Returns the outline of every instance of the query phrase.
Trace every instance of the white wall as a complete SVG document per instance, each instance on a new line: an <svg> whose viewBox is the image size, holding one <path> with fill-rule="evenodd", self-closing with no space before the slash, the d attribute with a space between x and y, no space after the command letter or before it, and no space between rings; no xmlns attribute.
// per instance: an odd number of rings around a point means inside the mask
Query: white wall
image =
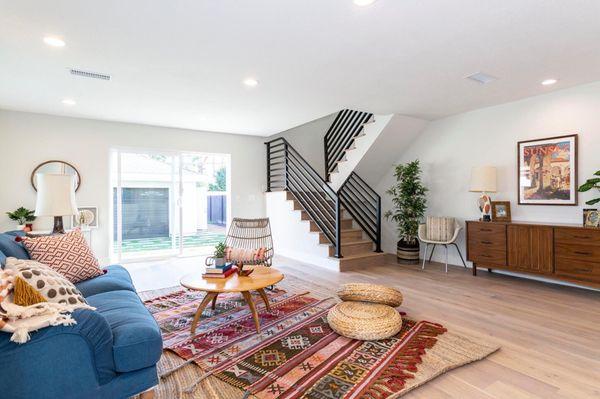
<svg viewBox="0 0 600 399"><path fill-rule="evenodd" d="M510 200L513 220L551 222L581 223L585 201L598 196L599 192L579 194L579 206L519 206L517 192L517 141L575 133L579 134L579 183L583 182L600 168L600 82L598 82L501 105L461 114L432 122L410 144L398 159L398 163L418 159L422 162L424 184L430 189L428 197L428 215L445 215L457 217L462 221L479 218L478 210L475 204L478 194L468 192L471 167L489 164L498 167L498 192L492 195L492 200ZM383 222L384 251L394 253L397 237L394 224ZM386 174L377 185L377 191L381 194L393 183L392 168ZM390 196L382 195L384 211L391 208ZM451 250L450 263L460 264L460 258ZM442 262L444 252L440 249L435 259ZM461 235L461 247L464 252L464 231Z"/></svg>
<svg viewBox="0 0 600 399"><path fill-rule="evenodd" d="M29 182L31 171L41 162L52 159L64 160L77 167L82 177L82 184L77 194L78 205L99 206L99 228L94 231L93 244L95 253L103 262L107 261L109 246L109 202L110 198L109 179L109 148L122 147L224 153L231 154L232 215L242 217L261 217L265 215L264 193L266 189L264 137L224 134L73 118L0 110L0 231L14 229L14 224L3 213L23 206L33 209L35 205L35 192ZM33 228L46 228L50 220L37 220Z"/></svg>

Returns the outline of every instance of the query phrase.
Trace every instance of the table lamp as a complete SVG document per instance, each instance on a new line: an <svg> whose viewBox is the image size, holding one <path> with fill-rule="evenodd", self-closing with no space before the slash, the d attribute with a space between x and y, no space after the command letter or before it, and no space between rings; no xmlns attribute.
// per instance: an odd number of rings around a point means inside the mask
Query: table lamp
<svg viewBox="0 0 600 399"><path fill-rule="evenodd" d="M76 215L78 211L75 199L75 188L74 177L69 175L39 173L36 175L37 189L37 194L35 216L50 216L54 217L54 226L51 234L64 234L63 221L63 216L69 216Z"/></svg>
<svg viewBox="0 0 600 399"><path fill-rule="evenodd" d="M492 192L496 192L497 188L496 185L497 181L496 174L496 168L491 166L482 166L478 167L472 167L470 189L469 191L482 193L477 202L479 208L482 215L481 221L491 221L491 198L487 193Z"/></svg>

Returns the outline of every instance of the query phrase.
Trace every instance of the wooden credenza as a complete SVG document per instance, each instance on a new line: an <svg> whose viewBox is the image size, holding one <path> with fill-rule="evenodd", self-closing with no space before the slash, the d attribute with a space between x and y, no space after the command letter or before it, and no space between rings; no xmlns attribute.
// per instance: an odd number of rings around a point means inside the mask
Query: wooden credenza
<svg viewBox="0 0 600 399"><path fill-rule="evenodd" d="M477 266L492 269L502 269L538 275L596 287L600 287L600 230L573 225L543 224L524 222L493 222L467 221L467 259L473 263L473 275L476 275Z"/></svg>

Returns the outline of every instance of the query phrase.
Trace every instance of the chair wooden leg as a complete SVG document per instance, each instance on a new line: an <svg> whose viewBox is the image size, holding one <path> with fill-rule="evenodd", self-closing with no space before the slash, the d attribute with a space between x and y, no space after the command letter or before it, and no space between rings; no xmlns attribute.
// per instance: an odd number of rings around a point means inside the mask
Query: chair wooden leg
<svg viewBox="0 0 600 399"><path fill-rule="evenodd" d="M139 398L142 399L152 399L154 398L155 390L153 389L146 391L140 394Z"/></svg>

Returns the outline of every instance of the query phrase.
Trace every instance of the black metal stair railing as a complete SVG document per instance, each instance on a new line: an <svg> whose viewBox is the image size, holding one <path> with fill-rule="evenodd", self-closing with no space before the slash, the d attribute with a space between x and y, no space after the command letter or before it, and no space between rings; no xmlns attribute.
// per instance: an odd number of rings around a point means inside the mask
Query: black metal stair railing
<svg viewBox="0 0 600 399"><path fill-rule="evenodd" d="M324 146L326 179L329 180L330 174L335 170L337 163L343 159L346 151L352 147L355 139L359 136L362 131L364 124L370 122L373 116L372 113L344 109L338 113L334 121L327 132L324 138Z"/></svg>
<svg viewBox="0 0 600 399"><path fill-rule="evenodd" d="M267 147L267 192L283 190L292 193L322 232L335 247L335 257L342 257L341 250L341 213L339 196L296 150L282 137L265 143Z"/></svg>
<svg viewBox="0 0 600 399"><path fill-rule="evenodd" d="M353 218L374 243L376 247L375 252L382 252L381 247L381 198L358 174L352 172L339 189L337 193L342 206L348 211Z"/></svg>

